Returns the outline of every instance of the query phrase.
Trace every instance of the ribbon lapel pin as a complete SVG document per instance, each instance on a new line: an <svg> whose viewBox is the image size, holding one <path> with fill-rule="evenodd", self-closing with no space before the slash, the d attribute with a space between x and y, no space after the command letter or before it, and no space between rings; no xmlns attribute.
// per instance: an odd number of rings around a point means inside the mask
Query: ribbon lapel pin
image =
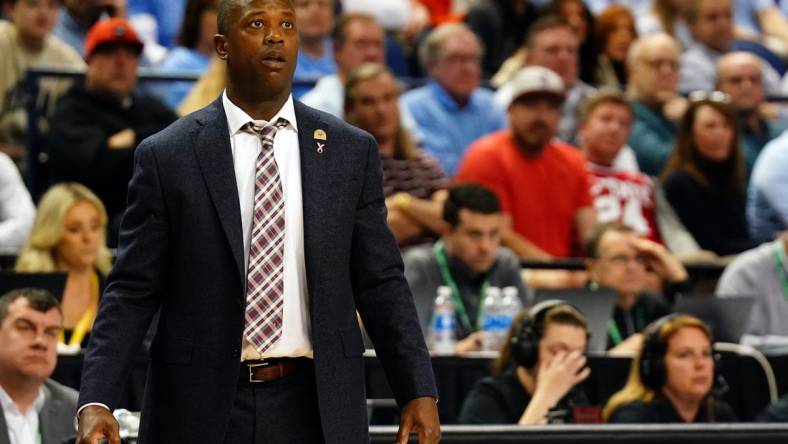
<svg viewBox="0 0 788 444"><path fill-rule="evenodd" d="M321 154L324 152L325 144L320 142L321 141L325 142L327 139L327 135L325 131L321 129L316 129L313 134L313 138L315 139L317 148L317 153Z"/></svg>

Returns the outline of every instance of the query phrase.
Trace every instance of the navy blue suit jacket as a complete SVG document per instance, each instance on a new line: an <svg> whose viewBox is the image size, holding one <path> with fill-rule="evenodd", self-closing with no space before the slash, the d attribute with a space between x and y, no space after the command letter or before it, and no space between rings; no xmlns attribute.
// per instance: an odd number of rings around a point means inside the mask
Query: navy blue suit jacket
<svg viewBox="0 0 788 444"><path fill-rule="evenodd" d="M243 323L245 278L240 211L226 118L220 98L208 107L183 118L140 144L135 153L135 171L128 190L128 207L122 222L117 260L109 277L85 359L79 403L100 402L113 407L154 312L161 308L158 330L152 345L141 427L141 442L221 443L227 427L238 378ZM357 309L372 339L400 406L418 396L436 396L434 377L395 240L387 227L378 149L373 137L327 114L295 102L301 161L306 272L319 408L326 443L368 443L362 342L355 314ZM317 128L328 134L323 153L318 153L313 135Z"/></svg>

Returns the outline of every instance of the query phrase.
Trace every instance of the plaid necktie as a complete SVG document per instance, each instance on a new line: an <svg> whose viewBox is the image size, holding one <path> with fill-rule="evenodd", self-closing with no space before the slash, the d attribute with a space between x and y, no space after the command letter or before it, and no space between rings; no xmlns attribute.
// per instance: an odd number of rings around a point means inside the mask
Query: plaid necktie
<svg viewBox="0 0 788 444"><path fill-rule="evenodd" d="M256 160L256 171L254 205L247 277L244 337L262 354L277 342L282 335L283 311L283 291L284 287L283 268L285 221L283 192L278 167L275 160L273 143L276 132L289 123L280 117L273 125L262 127L251 121L246 128L260 136L263 147Z"/></svg>

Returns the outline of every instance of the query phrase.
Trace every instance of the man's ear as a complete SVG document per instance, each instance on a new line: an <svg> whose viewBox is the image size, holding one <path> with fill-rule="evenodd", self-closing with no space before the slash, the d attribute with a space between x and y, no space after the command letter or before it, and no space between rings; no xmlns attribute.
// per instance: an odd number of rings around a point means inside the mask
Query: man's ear
<svg viewBox="0 0 788 444"><path fill-rule="evenodd" d="M215 47L215 51L220 59L225 60L227 59L229 51L227 49L227 41L225 36L221 34L216 34L213 39Z"/></svg>

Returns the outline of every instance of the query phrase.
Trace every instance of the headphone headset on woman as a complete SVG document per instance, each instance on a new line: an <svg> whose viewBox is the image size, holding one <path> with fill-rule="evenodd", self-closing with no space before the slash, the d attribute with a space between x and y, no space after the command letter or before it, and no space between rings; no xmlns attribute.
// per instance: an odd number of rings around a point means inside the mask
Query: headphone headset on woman
<svg viewBox="0 0 788 444"><path fill-rule="evenodd" d="M658 392L667 381L667 372L665 364L665 356L667 352L668 341L662 341L660 338L660 332L666 324L679 316L686 315L681 313L675 313L661 317L657 320L646 329L639 365L640 377L644 386ZM715 395L719 396L727 390L727 385L720 373L720 357L718 353L713 353L714 372L713 377L714 385L711 390ZM709 336L710 344L714 343L713 337Z"/></svg>
<svg viewBox="0 0 788 444"><path fill-rule="evenodd" d="M549 299L541 302L531 307L528 313L523 319L522 324L517 334L513 335L510 341L510 353L513 360L524 367L529 369L534 367L538 360L539 341L541 338L540 331L543 331L545 315L552 309L564 305L570 307L579 313L583 313L577 307L565 301L557 299Z"/></svg>

